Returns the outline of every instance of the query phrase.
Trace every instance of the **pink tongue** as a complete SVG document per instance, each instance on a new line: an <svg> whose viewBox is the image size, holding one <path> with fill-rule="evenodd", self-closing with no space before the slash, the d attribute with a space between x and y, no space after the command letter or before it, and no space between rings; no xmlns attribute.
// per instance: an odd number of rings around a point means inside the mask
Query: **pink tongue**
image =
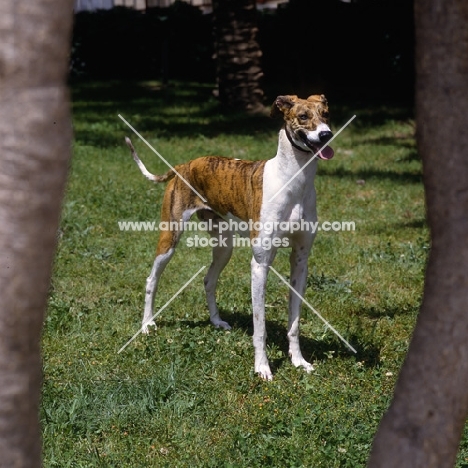
<svg viewBox="0 0 468 468"><path fill-rule="evenodd" d="M319 154L319 156L321 159L328 160L334 157L334 151L331 147L327 146L322 149L322 150Z"/></svg>

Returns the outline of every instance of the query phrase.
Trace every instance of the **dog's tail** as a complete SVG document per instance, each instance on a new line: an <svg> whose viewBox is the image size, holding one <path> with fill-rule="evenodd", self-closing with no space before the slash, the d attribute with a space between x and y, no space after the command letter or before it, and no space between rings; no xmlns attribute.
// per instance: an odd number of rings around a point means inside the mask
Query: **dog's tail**
<svg viewBox="0 0 468 468"><path fill-rule="evenodd" d="M176 175L172 169L165 174L161 175L157 175L153 174L148 171L143 163L138 156L135 149L132 144L131 140L127 137L125 137L125 141L128 147L130 148L132 156L139 168L143 175L148 179L154 182L158 183L162 182L166 182L171 179Z"/></svg>

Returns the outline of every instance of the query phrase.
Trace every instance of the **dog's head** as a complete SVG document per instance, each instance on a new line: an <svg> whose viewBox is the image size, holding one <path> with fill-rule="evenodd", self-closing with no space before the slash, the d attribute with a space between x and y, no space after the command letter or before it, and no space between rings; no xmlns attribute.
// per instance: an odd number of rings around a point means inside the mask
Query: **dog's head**
<svg viewBox="0 0 468 468"><path fill-rule="evenodd" d="M333 136L329 126L329 118L328 103L324 95L314 95L310 96L306 99L301 99L294 95L287 95L285 96L278 96L272 106L270 115L274 117L282 115L285 122L285 127L286 133L289 139L294 146L304 151L312 152L322 159L327 160L332 158L334 154L333 148L325 145Z"/></svg>

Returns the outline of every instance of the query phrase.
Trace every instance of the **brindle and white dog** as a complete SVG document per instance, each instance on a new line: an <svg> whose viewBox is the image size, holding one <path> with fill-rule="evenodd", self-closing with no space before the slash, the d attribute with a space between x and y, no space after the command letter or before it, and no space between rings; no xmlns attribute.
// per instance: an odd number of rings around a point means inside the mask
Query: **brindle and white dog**
<svg viewBox="0 0 468 468"><path fill-rule="evenodd" d="M277 97L271 109L271 116L283 115L284 124L279 133L278 151L275 157L267 161L247 161L214 156L202 157L177 166L162 176L150 174L140 160L130 140L125 138L134 158L144 176L155 182L168 182L163 201L161 219L167 225L175 225L181 221L186 221L196 212L201 219L211 219L215 221L209 234L220 237L216 221L223 219L251 220L252 226L276 226L303 220L315 223L317 218L314 182L317 166L317 159L311 160L315 156L326 161L333 157L333 150L326 144L332 137L329 122L328 104L324 95L313 95L304 100L288 94ZM255 350L255 370L263 379L272 380L272 375L266 353L265 296L267 276L277 251L278 242L272 241L287 238L291 247L290 262L290 284L302 297L306 286L308 258L315 235L311 230L267 229L251 229L250 234L253 256L251 263L251 284L254 328L253 343ZM148 327L155 324L153 320L153 304L159 278L172 256L181 234L180 228L160 232L154 264L146 283L145 307L142 328L147 333ZM213 248L213 259L204 281L211 322L216 327L230 329L229 324L221 319L216 303L215 292L219 276L231 257L235 232L222 233L223 241ZM302 357L299 342L299 328L301 299L291 291L289 299L289 316L288 325L289 353L294 366L304 368L309 373L314 367Z"/></svg>

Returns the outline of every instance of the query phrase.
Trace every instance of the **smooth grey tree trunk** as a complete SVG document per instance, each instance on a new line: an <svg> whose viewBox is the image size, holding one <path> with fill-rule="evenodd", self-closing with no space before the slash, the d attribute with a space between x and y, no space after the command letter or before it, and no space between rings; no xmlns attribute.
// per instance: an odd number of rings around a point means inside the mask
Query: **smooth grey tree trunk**
<svg viewBox="0 0 468 468"><path fill-rule="evenodd" d="M419 152L422 156L428 220L431 234L431 251L426 273L423 302L407 357L399 376L391 406L382 420L374 441L368 467L429 468L446 468L454 466L459 443L468 412L468 2L461 0L415 0L415 13L417 48L416 52L417 86L416 108L417 112L417 140Z"/></svg>
<svg viewBox="0 0 468 468"><path fill-rule="evenodd" d="M67 75L71 28L73 16L73 0L40 0L28 1L0 0L0 465L7 467L41 467L41 442L38 412L40 397L41 373L40 338L56 241L56 235L71 146L71 124L65 80Z"/></svg>

